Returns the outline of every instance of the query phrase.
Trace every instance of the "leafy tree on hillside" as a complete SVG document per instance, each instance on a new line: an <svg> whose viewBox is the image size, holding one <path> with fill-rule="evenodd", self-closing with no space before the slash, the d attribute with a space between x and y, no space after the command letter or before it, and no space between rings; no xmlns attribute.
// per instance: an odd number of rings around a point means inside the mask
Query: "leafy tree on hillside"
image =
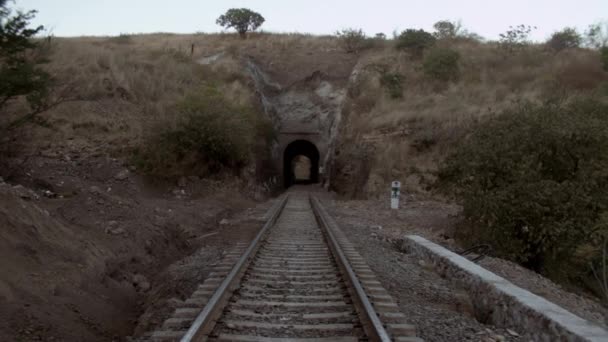
<svg viewBox="0 0 608 342"><path fill-rule="evenodd" d="M596 49L600 49L604 47L608 46L608 22L601 23L591 24L585 33L585 42L586 46Z"/></svg>
<svg viewBox="0 0 608 342"><path fill-rule="evenodd" d="M522 25L514 26L510 26L508 30L504 33L500 34L500 46L509 53L513 54L512 53L523 50L526 46L530 45L529 37L531 32L538 28L527 25Z"/></svg>
<svg viewBox="0 0 608 342"><path fill-rule="evenodd" d="M0 81L0 111L10 101L20 96L26 96L28 102L34 111L40 110L44 106L50 80L50 76L39 65L46 62L45 58L40 54L41 45L32 39L43 30L43 26L29 28L30 20L34 18L36 11L20 12L14 13L8 6L8 0L0 0Z"/></svg>
<svg viewBox="0 0 608 342"><path fill-rule="evenodd" d="M563 30L553 33L551 37L547 42L547 45L551 48L556 51L560 51L571 48L575 48L579 47L582 41L581 35L577 32L575 28L566 27Z"/></svg>
<svg viewBox="0 0 608 342"><path fill-rule="evenodd" d="M423 30L407 29L400 34L397 38L397 49L407 50L411 52L413 56L418 58L422 57L424 50L434 45L436 40L436 38L431 34Z"/></svg>
<svg viewBox="0 0 608 342"><path fill-rule="evenodd" d="M244 8L236 9L233 8L228 10L225 14L221 15L217 20L217 24L226 28L234 28L239 33L242 38L246 38L247 32L254 31L260 27L265 21L264 17L260 14L249 9Z"/></svg>
<svg viewBox="0 0 608 342"><path fill-rule="evenodd" d="M435 33L434 31L433 35L438 39L448 39L455 38L458 34L460 30L460 24L452 22L448 20L443 20L434 24Z"/></svg>

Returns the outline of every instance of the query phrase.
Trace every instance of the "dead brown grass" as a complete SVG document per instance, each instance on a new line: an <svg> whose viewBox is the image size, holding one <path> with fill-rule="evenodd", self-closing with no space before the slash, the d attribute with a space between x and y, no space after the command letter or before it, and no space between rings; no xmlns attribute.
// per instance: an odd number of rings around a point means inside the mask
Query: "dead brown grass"
<svg viewBox="0 0 608 342"><path fill-rule="evenodd" d="M457 82L438 84L424 77L419 62L413 61L391 49L374 50L367 53L360 62L361 74L357 83L359 95L350 100L357 105L362 101L368 106L350 106L346 122L348 135L365 137L377 147L369 180L370 195L382 194L392 180L402 179L412 191L424 191L425 185L404 180L412 178L429 177L440 161L476 122L503 110L517 101L527 100L535 102L544 101L549 97L562 97L580 93L589 93L606 83L608 74L602 70L597 52L583 49L568 50L558 54L547 51L541 46L535 46L514 55L507 55L495 44L466 40L454 42L440 42L440 44L458 51L461 56L461 77ZM391 99L386 93L376 97L369 94L377 94L379 74L368 65L380 66L405 77L403 99Z"/></svg>
<svg viewBox="0 0 608 342"><path fill-rule="evenodd" d="M558 54L547 51L541 46L533 46L514 55L507 55L494 43L481 43L468 39L438 43L460 52L460 79L451 83L439 83L426 78L421 69L421 63L396 50L391 39L379 44L359 55L344 53L335 37L300 34L272 34L263 32L250 35L245 41L234 34L202 34L179 35L163 33L114 37L86 37L57 40L49 69L63 83L73 85L73 97L79 101L61 106L48 115L54 129L36 129L36 140L45 143L78 136L83 141L111 142L115 146L128 146L138 142L153 123L172 115L166 108L187 92L209 80L216 81L230 100L243 104L257 103L257 99L243 67L243 60L250 57L275 81L286 87L319 71L336 85L349 87L349 99L345 105L341 139L353 146L363 143L382 147L372 154L370 177L382 188L394 178L407 178L413 175L413 167L423 173L434 169L438 162L475 122L502 110L519 100L542 101L549 96L593 91L607 82L607 74L602 71L597 52L581 49L567 50ZM382 83L379 70L400 75L404 78L402 99L391 98ZM197 61L223 53L224 58L210 66L199 66ZM355 81L350 81L353 68L359 72Z"/></svg>

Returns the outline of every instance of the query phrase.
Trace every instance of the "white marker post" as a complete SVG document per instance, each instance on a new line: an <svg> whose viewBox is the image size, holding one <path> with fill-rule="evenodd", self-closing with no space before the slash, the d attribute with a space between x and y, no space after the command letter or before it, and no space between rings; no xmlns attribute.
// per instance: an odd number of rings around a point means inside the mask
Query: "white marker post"
<svg viewBox="0 0 608 342"><path fill-rule="evenodd" d="M391 209L399 209L399 205L400 191L401 183L398 181L394 181L393 183L392 181L391 192Z"/></svg>

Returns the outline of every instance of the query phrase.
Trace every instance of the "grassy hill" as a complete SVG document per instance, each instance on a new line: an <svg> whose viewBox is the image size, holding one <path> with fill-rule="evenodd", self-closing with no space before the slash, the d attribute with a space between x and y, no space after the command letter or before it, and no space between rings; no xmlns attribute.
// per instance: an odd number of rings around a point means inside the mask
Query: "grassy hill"
<svg viewBox="0 0 608 342"><path fill-rule="evenodd" d="M7 167L2 169L2 176L19 178L17 166L29 155L59 153L65 150L82 150L92 155L109 153L142 170L154 170L154 176L171 176L171 181L190 176L240 179L250 189L271 189L266 181L279 173L269 166L273 144L270 120L261 101L263 93L251 75L247 63L253 62L271 82L284 89L292 85L306 89L300 82L316 75L348 91L337 121L339 133L335 140L331 188L346 197L365 198L385 196L391 180L401 180L409 193L428 193L447 157L457 152L470 137L496 119L526 103L560 107L584 95L604 104L608 98L608 74L603 68L598 50L573 48L556 51L542 44L524 44L513 50L498 42L482 42L470 37L440 39L420 55L397 49L398 42L393 39L368 39L356 53L348 53L342 38L331 36L256 33L244 40L233 34L199 34L187 35L157 34L104 37L58 38L53 40L48 70L57 80L55 91L67 100L39 116L37 120L12 132L13 138L4 140ZM218 150L213 144L201 149L199 129L206 124L192 127L192 123L208 121L190 115L206 112L219 117L213 132L244 132L237 135L228 133L218 138L223 141L220 167L209 167L209 149ZM428 59L438 49L456 52L458 57L454 74L445 80L429 72ZM600 237L584 235L579 249L590 251L583 261L599 262ZM5 109L11 118L22 111L22 104L17 102ZM601 206L589 213L588 222L598 225ZM233 110L250 114L237 121L227 120ZM554 129L568 139L571 126L567 123ZM240 153L250 146L248 158L236 158L230 153ZM586 270L579 278L593 279ZM517 198L518 202L526 203L529 198ZM213 88L213 97L203 89ZM548 206L554 212L560 208Z"/></svg>

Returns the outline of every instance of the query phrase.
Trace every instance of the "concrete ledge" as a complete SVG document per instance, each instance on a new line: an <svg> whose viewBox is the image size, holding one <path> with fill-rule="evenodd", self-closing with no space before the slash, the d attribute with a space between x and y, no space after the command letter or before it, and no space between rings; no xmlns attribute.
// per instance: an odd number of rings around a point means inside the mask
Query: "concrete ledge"
<svg viewBox="0 0 608 342"><path fill-rule="evenodd" d="M534 335L536 341L608 342L608 331L601 327L579 317L551 302L526 290L516 286L505 279L454 253L419 236L409 235L402 242L402 246L406 251L428 260L434 264L438 271L459 283L468 291L474 306L477 316L487 320L498 326L507 327L516 327Z"/></svg>

